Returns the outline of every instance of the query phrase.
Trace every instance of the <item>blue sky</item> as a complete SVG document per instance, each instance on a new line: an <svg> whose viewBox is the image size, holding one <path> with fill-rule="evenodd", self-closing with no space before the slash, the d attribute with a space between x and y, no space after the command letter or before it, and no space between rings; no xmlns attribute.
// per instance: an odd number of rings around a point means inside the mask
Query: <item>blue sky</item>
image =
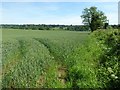
<svg viewBox="0 0 120 90"><path fill-rule="evenodd" d="M84 8L88 8L92 6L94 6L98 7L99 10L103 11L108 18L110 22L110 24L118 24L118 3L116 2L1 2L2 6L0 10L0 11L2 18L2 22L0 23L7 24L64 24L69 25L71 24L76 25L80 25L82 24L82 20L80 16L82 15L82 12Z"/></svg>

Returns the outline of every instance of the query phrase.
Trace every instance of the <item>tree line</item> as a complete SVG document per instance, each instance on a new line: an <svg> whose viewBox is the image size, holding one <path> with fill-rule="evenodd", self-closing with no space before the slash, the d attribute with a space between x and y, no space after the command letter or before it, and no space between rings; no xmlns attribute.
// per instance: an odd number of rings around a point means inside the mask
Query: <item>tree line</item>
<svg viewBox="0 0 120 90"><path fill-rule="evenodd" d="M87 25L52 25L38 24L39 25L33 24L27 24L19 25L15 24L17 25L13 24L4 24L0 25L2 28L11 29L17 29L30 30L63 30L76 31L88 31L89 30Z"/></svg>
<svg viewBox="0 0 120 90"><path fill-rule="evenodd" d="M88 25L52 25L38 24L39 25L33 24L25 24L21 25L13 24L1 24L0 27L8 29L16 29L29 30L62 30L75 31L89 31L90 30ZM118 29L119 26L117 25L109 25L108 29L109 28Z"/></svg>

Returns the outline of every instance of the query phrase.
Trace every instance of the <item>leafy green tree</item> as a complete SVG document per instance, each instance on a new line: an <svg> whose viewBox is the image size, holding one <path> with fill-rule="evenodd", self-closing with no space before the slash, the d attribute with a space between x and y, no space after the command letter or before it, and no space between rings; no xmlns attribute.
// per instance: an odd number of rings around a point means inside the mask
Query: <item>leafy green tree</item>
<svg viewBox="0 0 120 90"><path fill-rule="evenodd" d="M97 11L97 7L92 7L88 8L85 8L83 12L82 11L83 15L81 15L82 20L83 18L83 22L86 26L87 24L92 32L93 32L93 31L98 29L99 28L103 28L104 27L104 23L108 22L107 21L107 18L102 11L98 10Z"/></svg>

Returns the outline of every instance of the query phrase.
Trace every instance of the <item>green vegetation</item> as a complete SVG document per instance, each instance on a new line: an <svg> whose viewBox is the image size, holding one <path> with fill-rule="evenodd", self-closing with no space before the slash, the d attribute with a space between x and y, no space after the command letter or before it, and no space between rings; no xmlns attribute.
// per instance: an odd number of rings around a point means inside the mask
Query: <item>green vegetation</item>
<svg viewBox="0 0 120 90"><path fill-rule="evenodd" d="M89 29L88 25L51 25L39 24L35 25L37 24L22 24L24 25L20 24L22 25L15 24L17 25L13 24L1 24L0 27L7 29L14 29L29 30L49 30L54 31L52 30L59 31L57 30L62 31L89 31ZM106 29L106 27L109 29L118 29L120 26L118 25L110 25L107 27L108 26L104 27L106 26L102 27Z"/></svg>
<svg viewBox="0 0 120 90"><path fill-rule="evenodd" d="M67 72L62 70L63 67L67 68L66 67L65 65L63 66L65 59L69 53L72 53L74 49L75 48L76 48L87 38L88 34L88 32L84 32L62 31L40 31L24 30L26 31L18 30L5 30L4 28L3 33L3 56L2 60L3 66L3 78L2 86L5 87L31 87L29 88L36 87L51 87L55 88L60 87L65 87L64 81L65 81L63 77L63 80L61 76L62 72L65 73Z"/></svg>
<svg viewBox="0 0 120 90"><path fill-rule="evenodd" d="M64 31L62 30L69 31L88 31L88 29L89 31L88 26L84 25L53 25L39 24L22 24L24 25L20 24L22 25L15 24L17 25L13 24L2 24L0 25L2 28L9 29L16 29L29 30L60 30Z"/></svg>
<svg viewBox="0 0 120 90"><path fill-rule="evenodd" d="M105 28L106 29L108 25L107 20L107 18L102 11L98 10L97 11L97 7L92 7L88 8L85 8L83 12L83 15L80 16L83 18L83 22L86 26L87 24L93 33L94 30L97 30L99 28L100 29L101 27L101 29Z"/></svg>
<svg viewBox="0 0 120 90"><path fill-rule="evenodd" d="M93 32L88 39L88 40L83 46L76 49L74 53L70 55L69 61L74 60L74 64L71 64L73 65L69 67L68 75L68 79L70 86L75 87L84 88L120 88L119 83L120 85L120 54L119 56L120 50L120 31L116 30L107 30L109 31L102 30L98 30L100 31Z"/></svg>
<svg viewBox="0 0 120 90"><path fill-rule="evenodd" d="M92 33L86 32L64 31L50 31L46 30L42 31L35 30L11 30L3 29L3 34L2 53L2 87L7 88L12 88L16 87L23 88L74 88L115 88L119 88L120 80L120 55L119 57L120 49L120 31L116 30L99 30Z"/></svg>

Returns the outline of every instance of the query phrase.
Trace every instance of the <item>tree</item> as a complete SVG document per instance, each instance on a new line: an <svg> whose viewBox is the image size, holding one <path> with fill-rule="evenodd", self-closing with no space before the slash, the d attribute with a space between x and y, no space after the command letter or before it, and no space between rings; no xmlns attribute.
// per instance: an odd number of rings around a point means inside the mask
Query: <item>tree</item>
<svg viewBox="0 0 120 90"><path fill-rule="evenodd" d="M97 7L92 7L88 8L85 8L83 12L82 11L83 15L81 15L82 20L83 18L83 22L86 26L87 24L92 32L93 32L93 31L98 29L99 28L103 28L104 27L104 23L108 22L107 21L107 18L102 11L98 10L97 11Z"/></svg>

